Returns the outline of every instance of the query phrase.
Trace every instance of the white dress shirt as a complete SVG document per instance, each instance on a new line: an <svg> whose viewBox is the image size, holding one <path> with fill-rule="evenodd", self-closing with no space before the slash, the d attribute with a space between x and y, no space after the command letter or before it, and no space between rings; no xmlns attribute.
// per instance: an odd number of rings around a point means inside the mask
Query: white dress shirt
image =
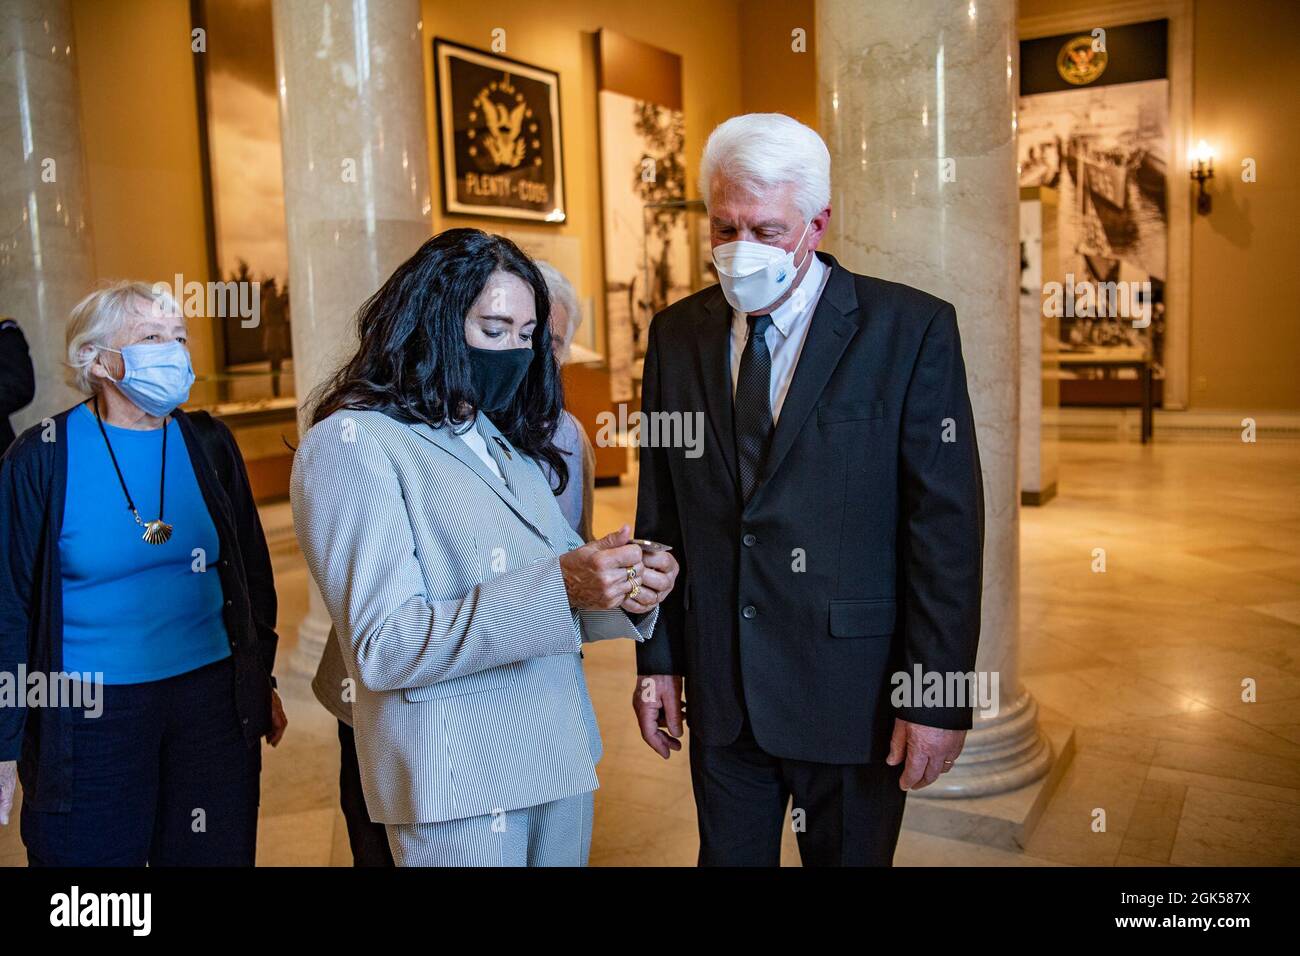
<svg viewBox="0 0 1300 956"><path fill-rule="evenodd" d="M500 479L504 480L499 466L488 450L483 436L477 428L477 421L464 432L458 432L458 436L469 446L490 470Z"/></svg>
<svg viewBox="0 0 1300 956"><path fill-rule="evenodd" d="M829 268L811 251L812 261L794 293L779 307L771 312L772 322L766 332L765 338L771 357L770 401L774 426L777 421L792 380L819 299L829 275ZM731 371L734 396L748 332L747 313L733 310L730 350ZM809 290L802 296L799 290Z"/></svg>

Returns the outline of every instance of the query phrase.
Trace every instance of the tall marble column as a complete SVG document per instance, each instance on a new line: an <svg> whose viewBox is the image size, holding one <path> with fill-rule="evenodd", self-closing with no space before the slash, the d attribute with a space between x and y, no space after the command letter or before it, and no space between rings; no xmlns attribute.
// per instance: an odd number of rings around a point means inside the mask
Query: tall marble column
<svg viewBox="0 0 1300 956"><path fill-rule="evenodd" d="M0 315L16 319L28 341L36 375L36 396L31 404L11 418L16 432L76 402L77 394L64 383L65 329L70 308L93 288L95 276L84 177L78 87L70 0L8 0L0 6L0 183Z"/></svg>
<svg viewBox="0 0 1300 956"><path fill-rule="evenodd" d="M849 269L913 285L954 303L957 312L984 473L986 520L982 627L977 670L999 674L1000 700L997 717L977 720L955 768L917 797L980 797L1021 787L1042 777L1051 763L1051 748L1038 727L1034 702L1019 682L1018 669L1018 221L1015 133L1017 53L1015 0L817 0L817 36L821 130L832 155L831 249Z"/></svg>
<svg viewBox="0 0 1300 956"><path fill-rule="evenodd" d="M300 432L307 430L308 396L356 347L354 316L360 305L429 237L431 217L422 52L420 0L351 0L347 3L320 4L317 0L274 0L273 14L283 153L295 378L300 410ZM330 628L329 616L315 587L310 585L309 606L290 665L299 672L314 672Z"/></svg>

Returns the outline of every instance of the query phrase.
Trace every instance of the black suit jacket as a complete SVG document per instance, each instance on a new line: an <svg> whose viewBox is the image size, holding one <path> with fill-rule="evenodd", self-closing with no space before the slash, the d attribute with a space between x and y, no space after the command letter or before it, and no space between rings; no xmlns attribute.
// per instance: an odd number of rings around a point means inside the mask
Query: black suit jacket
<svg viewBox="0 0 1300 956"><path fill-rule="evenodd" d="M35 389L34 371L25 337L15 320L0 317L0 454L14 441L15 434L9 420L11 415L30 404L34 397Z"/></svg>
<svg viewBox="0 0 1300 956"><path fill-rule="evenodd" d="M643 422L636 534L672 544L682 569L676 589L663 604L654 637L636 648L639 674L684 674L691 735L711 746L734 742L747 712L758 745L773 756L827 763L863 763L884 759L895 716L937 728L970 728L971 707L892 706L890 676L896 671L972 672L980 625L983 531L983 495L978 451L954 309L949 303L906 286L851 273L820 252L831 273L819 300L754 493L743 509L738 489L729 348L732 311L716 285L678 302L654 317L644 367L642 412L703 412L703 454L688 458L686 448L648 447L644 436L657 433Z"/></svg>

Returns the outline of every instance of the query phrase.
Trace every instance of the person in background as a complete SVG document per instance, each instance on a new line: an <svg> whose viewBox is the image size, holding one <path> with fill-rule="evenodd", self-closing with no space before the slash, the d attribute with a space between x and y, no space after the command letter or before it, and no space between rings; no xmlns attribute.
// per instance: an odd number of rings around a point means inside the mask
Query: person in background
<svg viewBox="0 0 1300 956"><path fill-rule="evenodd" d="M261 770L260 737L276 746L288 723L274 689L276 598L269 554L238 447L228 429L204 413L181 412L193 381L185 318L172 297L142 282L119 282L88 295L73 309L66 334L71 383L89 398L17 437L0 468L0 670L44 675L50 688L69 674L99 701L47 700L0 708L0 822L8 822L18 776L22 784L21 834L32 866L254 865Z"/></svg>
<svg viewBox="0 0 1300 956"><path fill-rule="evenodd" d="M10 420L10 416L30 404L35 395L35 383L34 372L26 340L17 322L11 318L0 317L0 454L12 443L15 436Z"/></svg>
<svg viewBox="0 0 1300 956"><path fill-rule="evenodd" d="M311 686L317 701L336 719L340 751L339 789L341 810L345 820L354 867L392 867L394 863L384 824L372 820L367 807L358 760L352 708L355 692L344 662L336 631L332 626Z"/></svg>
<svg viewBox="0 0 1300 956"><path fill-rule="evenodd" d="M557 448L568 457L571 479L557 497L560 508L566 519L585 541L592 540L592 515L594 494L595 462L594 449L583 425L572 413L564 409L554 439ZM573 285L551 264L543 260L534 260L546 283L551 302L550 322L553 348L557 363L562 367L568 360L573 339L583 318ZM555 484L553 474L547 471L548 476Z"/></svg>

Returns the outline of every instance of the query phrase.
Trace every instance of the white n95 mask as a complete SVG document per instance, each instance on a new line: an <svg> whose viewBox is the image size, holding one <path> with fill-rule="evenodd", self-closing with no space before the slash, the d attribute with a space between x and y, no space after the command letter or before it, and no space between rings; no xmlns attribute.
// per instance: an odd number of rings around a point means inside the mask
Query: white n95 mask
<svg viewBox="0 0 1300 956"><path fill-rule="evenodd" d="M795 264L793 252L788 252L778 247L752 241L740 240L719 245L712 250L712 257L725 298L734 309L748 314L757 312L770 306L788 290L803 263ZM799 239L801 244L811 224L810 220Z"/></svg>

